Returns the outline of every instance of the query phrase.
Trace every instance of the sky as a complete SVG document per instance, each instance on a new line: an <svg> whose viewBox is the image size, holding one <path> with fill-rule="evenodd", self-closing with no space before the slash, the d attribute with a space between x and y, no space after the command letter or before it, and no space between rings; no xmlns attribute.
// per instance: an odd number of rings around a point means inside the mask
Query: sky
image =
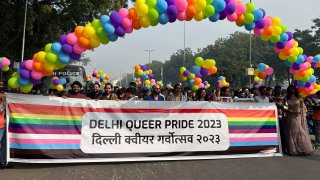
<svg viewBox="0 0 320 180"><path fill-rule="evenodd" d="M146 50L156 50L151 53L151 60L165 61L170 59L170 56L178 50L184 48L184 23L179 21L163 25L159 25L145 29L143 28L126 35L124 38L120 38L115 42L111 42L106 45L102 45L91 52L86 52L85 57L89 57L92 61L86 68L88 74L90 74L94 68L101 69L113 79L119 78L126 73L134 73L133 67L137 64L145 64L149 62L149 54ZM265 10L267 15L280 18L283 24L287 26L287 31L293 31L296 29L304 30L309 28L313 25L312 20L320 16L320 0L252 0L256 8L261 8ZM210 44L213 44L219 38L225 38L237 31L245 31L244 27L238 27L233 23L229 22L227 19L213 23L206 19L200 22L190 21L185 23L185 46L191 48L195 53L198 48L203 48ZM246 3L251 0L242 0Z"/></svg>

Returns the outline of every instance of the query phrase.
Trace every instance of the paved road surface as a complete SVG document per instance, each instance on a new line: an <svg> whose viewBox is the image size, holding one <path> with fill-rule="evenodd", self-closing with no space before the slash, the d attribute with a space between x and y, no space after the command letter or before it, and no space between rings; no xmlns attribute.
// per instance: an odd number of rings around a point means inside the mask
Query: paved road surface
<svg viewBox="0 0 320 180"><path fill-rule="evenodd" d="M24 164L16 163L12 169L0 170L0 180L30 179L39 180L45 179L46 180L65 180L73 179L77 180L84 179L132 180L168 180L166 179L183 180L207 179L214 180L226 179L235 180L240 179L271 180L275 179L292 180L320 180L320 151L317 151L313 156L297 157L283 156L285 157L257 158L234 159L214 160L182 161L150 162L126 163L103 163L81 164Z"/></svg>

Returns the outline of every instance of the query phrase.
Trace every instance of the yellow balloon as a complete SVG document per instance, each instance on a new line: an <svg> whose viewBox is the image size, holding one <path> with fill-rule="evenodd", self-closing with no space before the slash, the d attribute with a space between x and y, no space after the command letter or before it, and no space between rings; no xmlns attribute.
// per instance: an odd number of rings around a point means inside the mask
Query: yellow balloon
<svg viewBox="0 0 320 180"><path fill-rule="evenodd" d="M90 38L94 36L95 34L95 29L90 25L86 25L83 30L83 34L86 38Z"/></svg>
<svg viewBox="0 0 320 180"><path fill-rule="evenodd" d="M277 26L281 25L281 19L278 17L276 17L272 19L273 25L277 25Z"/></svg>
<svg viewBox="0 0 320 180"><path fill-rule="evenodd" d="M208 59L204 61L201 66L202 66L202 68L208 69L212 67L213 65L214 67L214 61L211 59L212 60Z"/></svg>
<svg viewBox="0 0 320 180"><path fill-rule="evenodd" d="M37 53L36 57L39 62L45 62L46 61L45 56L46 58L46 52L42 51L41 51Z"/></svg>
<svg viewBox="0 0 320 180"><path fill-rule="evenodd" d="M194 15L194 19L197 21L200 21L204 19L204 15L202 11L198 12L197 12L195 16Z"/></svg>
<svg viewBox="0 0 320 180"><path fill-rule="evenodd" d="M94 48L96 48L100 46L100 42L99 38L95 35L93 35L90 40L90 42L89 42L91 47Z"/></svg>
<svg viewBox="0 0 320 180"><path fill-rule="evenodd" d="M63 91L64 89L64 87L60 84L56 86L56 89L59 91Z"/></svg>
<svg viewBox="0 0 320 180"><path fill-rule="evenodd" d="M151 23L149 18L147 16L145 17L144 17L140 19L140 23L142 27L147 28L149 27Z"/></svg>
<svg viewBox="0 0 320 180"><path fill-rule="evenodd" d="M140 3L138 4L137 5L137 10L139 15L143 17L147 15L148 13L148 6L144 3Z"/></svg>
<svg viewBox="0 0 320 180"><path fill-rule="evenodd" d="M150 80L145 80L145 85L150 85Z"/></svg>
<svg viewBox="0 0 320 180"><path fill-rule="evenodd" d="M44 64L44 68L46 72L53 72L55 68L55 65L47 62L45 63Z"/></svg>

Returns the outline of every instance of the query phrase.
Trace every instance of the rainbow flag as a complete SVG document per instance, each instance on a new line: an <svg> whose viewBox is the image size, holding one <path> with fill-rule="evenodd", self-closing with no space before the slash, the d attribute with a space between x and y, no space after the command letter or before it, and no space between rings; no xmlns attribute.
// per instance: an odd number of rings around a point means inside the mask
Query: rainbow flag
<svg viewBox="0 0 320 180"><path fill-rule="evenodd" d="M100 158L105 159L109 158L123 160L123 158L152 157L154 158L159 157L181 156L193 158L198 157L218 157L224 154L223 158L228 157L242 157L263 156L263 150L273 148L277 151L271 155L281 155L280 148L279 137L277 127L277 112L274 104L234 103L211 103L215 108L161 108L146 108L137 106L134 108L125 108L126 102L112 102L115 103L120 103L123 108L103 107L98 107L100 102L95 102L86 100L72 99L64 99L56 97L35 96L23 95L13 95L9 94L7 98L8 106L9 135L10 155L10 161L36 162L41 162L42 159L49 163L51 159L63 160L59 162L70 162L71 159L79 159L83 162L90 162ZM224 113L227 117L228 123L230 147L225 151L196 152L166 153L153 152L147 153L137 153L87 154L81 151L80 145L81 141L82 119L83 115L88 112L121 113L157 113L161 112L168 113ZM139 103L147 103L145 102L136 102Z"/></svg>

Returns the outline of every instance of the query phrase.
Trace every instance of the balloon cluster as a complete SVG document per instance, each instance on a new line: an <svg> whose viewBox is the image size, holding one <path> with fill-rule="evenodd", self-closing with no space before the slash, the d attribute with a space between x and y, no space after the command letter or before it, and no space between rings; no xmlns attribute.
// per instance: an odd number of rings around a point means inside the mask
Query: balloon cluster
<svg viewBox="0 0 320 180"><path fill-rule="evenodd" d="M9 67L11 63L10 60L5 57L1 57L3 58L0 58L0 69L4 72L10 71L9 70L10 68Z"/></svg>
<svg viewBox="0 0 320 180"><path fill-rule="evenodd" d="M145 89L148 90L150 90L151 89L153 85L158 84L162 89L163 85L163 82L161 81L155 81L155 79L150 79L152 80L145 80L144 85L145 85Z"/></svg>
<svg viewBox="0 0 320 180"><path fill-rule="evenodd" d="M152 79L153 77L152 70L147 68L147 66L145 65L136 65L135 67L135 71L134 75L136 78L140 77L140 79Z"/></svg>
<svg viewBox="0 0 320 180"><path fill-rule="evenodd" d="M255 76L254 79L254 85L257 86L261 86L263 81L263 79L261 79L257 76Z"/></svg>
<svg viewBox="0 0 320 180"><path fill-rule="evenodd" d="M255 77L259 77L258 78L263 80L264 79L271 77L273 73L273 68L263 63L259 63L257 66L257 69L254 70L254 73Z"/></svg>
<svg viewBox="0 0 320 180"><path fill-rule="evenodd" d="M320 61L320 56L318 55L314 57L308 57L304 55L299 55L296 60L290 68L289 71L293 76L294 78L294 85L297 86L297 87L299 91L302 96L307 96L315 93L320 90L320 85L316 85L316 76L312 75L314 74L314 69L310 66L315 66L315 67L319 66L317 65Z"/></svg>
<svg viewBox="0 0 320 180"><path fill-rule="evenodd" d="M182 81L184 81L184 82L188 80L188 84L193 87L191 88L195 91L199 88L208 88L211 86L210 85L207 81L203 82L202 81L201 77L203 77L214 74L217 72L216 64L215 60L211 59L207 59L205 60L201 57L197 57L195 60L195 64L196 65L192 66L190 71L183 67L180 68L180 73L179 75Z"/></svg>
<svg viewBox="0 0 320 180"><path fill-rule="evenodd" d="M135 78L137 77L133 77L132 83L133 82L134 82L138 85L141 85L141 81L140 77Z"/></svg>
<svg viewBox="0 0 320 180"><path fill-rule="evenodd" d="M63 77L59 79L58 77L53 77L51 81L50 88L51 89L57 89L58 91L62 91L64 90L64 86L67 82L68 81L64 78Z"/></svg>
<svg viewBox="0 0 320 180"><path fill-rule="evenodd" d="M229 87L230 86L229 82L227 82L225 77L223 76L219 76L217 79L218 87L222 88L223 87Z"/></svg>
<svg viewBox="0 0 320 180"><path fill-rule="evenodd" d="M94 71L93 69L93 72L91 76L89 75L87 76L88 80L91 79L89 80L94 80L91 78L96 78L97 81L102 83L105 84L108 82L109 82L110 78L110 77L101 70L99 70L95 69Z"/></svg>
<svg viewBox="0 0 320 180"><path fill-rule="evenodd" d="M110 15L102 15L100 19L96 19L84 26L76 26L73 32L66 34L60 36L59 41L47 44L45 50L34 54L33 58L22 63L16 74L12 75L11 83L12 87L20 88L22 92L30 92L33 84L39 83L42 76L50 76L54 70L62 68L72 60L78 60L83 52L92 48L96 48L101 44L108 44L110 40L113 42L129 33L142 27L146 28L150 26L155 26L159 23L164 24L178 20L183 21L190 21L195 18L196 22L206 18L213 22L226 19L237 24L237 26L244 26L246 30L253 30L255 35L260 36L263 41L268 41L270 45L274 46L274 50L278 53L281 60L284 60L286 65L293 68L295 81L302 96L310 95L320 90L320 86L312 82L313 68L320 67L319 60L319 56L309 57L303 55L303 50L293 38L293 33L287 32L286 26L282 24L280 18L276 17L266 16L266 12L260 8L255 8L254 4L249 2L245 4L240 0L136 0L134 7L128 9L122 8L118 11L111 12ZM137 78L141 76L145 70L140 71L140 67ZM308 82L312 84L313 89L309 86ZM305 65L301 65L307 62L309 62ZM304 60L300 56L304 56ZM201 73L205 74L205 70ZM148 77L150 73L145 75ZM184 76L183 79L188 80Z"/></svg>

